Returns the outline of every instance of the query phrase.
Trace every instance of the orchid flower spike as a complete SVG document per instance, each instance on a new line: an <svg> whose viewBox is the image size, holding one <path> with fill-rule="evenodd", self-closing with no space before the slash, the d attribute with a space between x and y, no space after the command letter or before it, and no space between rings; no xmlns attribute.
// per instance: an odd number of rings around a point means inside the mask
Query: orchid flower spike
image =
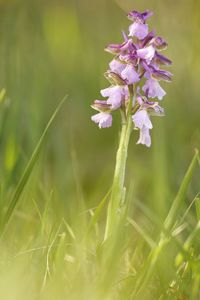
<svg viewBox="0 0 200 300"><path fill-rule="evenodd" d="M122 43L108 45L105 50L115 56L109 64L109 69L105 72L105 76L111 85L106 88L101 90L101 95L107 100L96 100L91 107L100 112L90 118L101 128L111 127L112 123L112 113L117 110L121 110L128 119L130 112L133 123L133 128L140 130L140 135L137 143L146 145L148 148L151 144L150 131L153 127L150 116L164 116L164 110L158 104L155 99L162 100L167 93L161 86L161 81L170 82L172 77L170 72L161 69L161 66L167 66L171 65L171 60L159 53L166 49L168 44L162 37L156 35L155 31L149 31L149 27L146 21L154 14L148 10L141 13L136 11L129 12L127 16L131 22L128 33L123 32L123 39ZM130 89L135 91L134 100L130 99Z"/></svg>

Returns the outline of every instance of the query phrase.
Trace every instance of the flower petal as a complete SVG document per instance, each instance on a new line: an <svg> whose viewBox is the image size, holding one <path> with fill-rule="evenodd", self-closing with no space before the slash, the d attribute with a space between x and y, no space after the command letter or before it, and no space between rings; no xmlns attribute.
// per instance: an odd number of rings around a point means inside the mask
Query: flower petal
<svg viewBox="0 0 200 300"><path fill-rule="evenodd" d="M121 106L123 99L124 101L128 93L128 89L123 86L112 86L103 90L101 90L101 95L104 97L109 97L106 103L111 105L111 109L117 109Z"/></svg>
<svg viewBox="0 0 200 300"><path fill-rule="evenodd" d="M155 31L150 31L152 32L149 32L147 36L141 41L141 45L143 49L155 36Z"/></svg>
<svg viewBox="0 0 200 300"><path fill-rule="evenodd" d="M109 68L110 66L111 71L115 72L119 74L121 74L121 72L125 69L126 65L122 63L118 60L115 59L113 60L109 63Z"/></svg>
<svg viewBox="0 0 200 300"><path fill-rule="evenodd" d="M148 34L148 26L147 24L143 24L136 22L133 23L133 24L129 26L129 36L136 36L139 40L143 40Z"/></svg>
<svg viewBox="0 0 200 300"><path fill-rule="evenodd" d="M142 90L146 93L147 97L154 98L158 97L157 98L160 100L164 99L163 98L166 94L166 93L162 88L157 80L153 79L148 79L142 89Z"/></svg>
<svg viewBox="0 0 200 300"><path fill-rule="evenodd" d="M167 71L158 69L152 68L152 77L158 80L163 80L167 82L171 82L172 78L171 80L172 75L173 77L172 73L171 73Z"/></svg>
<svg viewBox="0 0 200 300"><path fill-rule="evenodd" d="M154 128L153 127L151 121L147 112L145 109L141 109L143 110L138 110L132 117L133 123L134 121L135 127L136 127L140 129L144 128L142 127L144 126L150 129Z"/></svg>
<svg viewBox="0 0 200 300"><path fill-rule="evenodd" d="M123 71L122 71L121 75L124 80L126 80L126 81L128 85L133 84L140 81L140 78L138 74L135 70L134 66L130 64L129 63Z"/></svg>
<svg viewBox="0 0 200 300"><path fill-rule="evenodd" d="M130 50L134 48L133 42L132 39L128 39L128 40L121 44L110 44L105 48L105 52L106 51L112 54L118 54L127 50Z"/></svg>
<svg viewBox="0 0 200 300"><path fill-rule="evenodd" d="M112 124L112 115L108 113L102 112L101 112L97 114L92 116L91 119L93 121L98 124L99 128L106 128L111 126Z"/></svg>
<svg viewBox="0 0 200 300"><path fill-rule="evenodd" d="M137 55L138 57L147 61L147 64L149 64L153 58L155 54L155 49L152 45L138 50L137 51Z"/></svg>
<svg viewBox="0 0 200 300"><path fill-rule="evenodd" d="M173 62L166 57L162 55L156 51L155 56L154 58L156 63L158 64L167 65L171 65L172 63Z"/></svg>
<svg viewBox="0 0 200 300"><path fill-rule="evenodd" d="M134 21L139 20L137 21L143 22L147 19L153 15L153 13L151 11L147 10L142 13L140 13L136 11L132 11L127 14L129 15L127 15L130 20Z"/></svg>
<svg viewBox="0 0 200 300"><path fill-rule="evenodd" d="M149 128L148 128L144 126L144 128L143 126L140 130L140 136L138 142L137 140L137 144L142 144L148 146L146 147L150 147L151 145L151 138L149 132Z"/></svg>

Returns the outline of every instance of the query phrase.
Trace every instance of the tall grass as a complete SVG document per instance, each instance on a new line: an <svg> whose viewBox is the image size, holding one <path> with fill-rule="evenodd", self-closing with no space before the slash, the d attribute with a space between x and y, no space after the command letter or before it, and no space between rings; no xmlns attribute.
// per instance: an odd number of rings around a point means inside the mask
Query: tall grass
<svg viewBox="0 0 200 300"><path fill-rule="evenodd" d="M190 205L185 208L184 202L190 184L199 160L199 155L197 149L185 175L175 198L163 224L150 209L144 205L128 212L127 221L123 220L121 224L112 229L112 234L109 239L104 240L106 202L110 192L101 200L97 208L90 208L85 201L74 213L70 222L67 217L56 216L53 200L58 210L60 199L49 195L42 208L38 200L26 197L24 205L22 205L23 197L22 193L27 185L34 166L37 161L43 140L65 98L52 115L20 179L16 189L4 213L1 211L1 274L0 278L1 294L4 299L66 299L198 299L200 289L199 240L198 236L200 227L199 222L199 196L197 195ZM43 199L47 198L43 187L41 192ZM141 212L144 225L137 216ZM132 193L128 193L127 197L132 200ZM196 206L196 216L193 212Z"/></svg>

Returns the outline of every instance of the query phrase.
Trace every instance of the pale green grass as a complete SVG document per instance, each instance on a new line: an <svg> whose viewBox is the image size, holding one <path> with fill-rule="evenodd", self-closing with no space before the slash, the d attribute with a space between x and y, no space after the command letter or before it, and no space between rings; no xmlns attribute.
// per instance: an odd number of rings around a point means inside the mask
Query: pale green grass
<svg viewBox="0 0 200 300"><path fill-rule="evenodd" d="M131 190L127 195L127 200L130 204L124 220L113 232L112 236L104 243L104 236L106 208L109 200L110 190L95 208L90 208L85 200L78 182L78 195L81 199L79 209L73 201L70 205L75 207L70 217L59 214L62 209L59 198L52 192L48 196L42 186L40 196L45 203L41 206L37 192L38 179L34 185L34 189L30 188L35 177L33 168L39 157L39 153L45 136L60 108L62 101L50 119L20 179L13 196L8 196L10 200L8 205L1 210L1 225L0 254L1 258L0 281L1 299L53 299L93 299L195 299L200 299L200 263L199 248L200 244L199 233L200 229L199 208L199 198L198 194L187 208L184 204L188 188L198 164L199 157L197 149L164 222L154 215L151 208L144 205L140 207L135 204ZM76 183L79 180L76 161L74 157ZM42 165L42 160L38 163Z"/></svg>

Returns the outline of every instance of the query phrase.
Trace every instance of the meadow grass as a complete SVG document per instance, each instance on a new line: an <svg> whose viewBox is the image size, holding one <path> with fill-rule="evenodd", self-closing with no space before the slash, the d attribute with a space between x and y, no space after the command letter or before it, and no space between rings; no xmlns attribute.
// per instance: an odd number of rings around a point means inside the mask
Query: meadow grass
<svg viewBox="0 0 200 300"><path fill-rule="evenodd" d="M79 182L77 188L80 204L78 208L75 202L70 204L75 206L71 213L62 214L62 205L54 190L48 195L42 186L40 196L43 200L43 204L39 203L39 198L35 192L39 183L34 167L38 160L42 145L51 125L63 104L64 98L53 114L36 146L14 191L5 197L10 200L1 205L1 256L0 287L2 299L163 299L199 299L200 285L199 235L200 225L200 199L198 193L187 208L184 204L185 199L196 168L199 163L199 155L197 149L168 212L164 222L155 215L150 207L133 200L133 194L131 190L127 193L128 208L124 214L124 218L114 229L109 239L104 240L105 220L106 209L111 191L109 190L96 207L89 207L82 194ZM4 199L1 193L1 204ZM43 165L39 159L38 164Z"/></svg>

